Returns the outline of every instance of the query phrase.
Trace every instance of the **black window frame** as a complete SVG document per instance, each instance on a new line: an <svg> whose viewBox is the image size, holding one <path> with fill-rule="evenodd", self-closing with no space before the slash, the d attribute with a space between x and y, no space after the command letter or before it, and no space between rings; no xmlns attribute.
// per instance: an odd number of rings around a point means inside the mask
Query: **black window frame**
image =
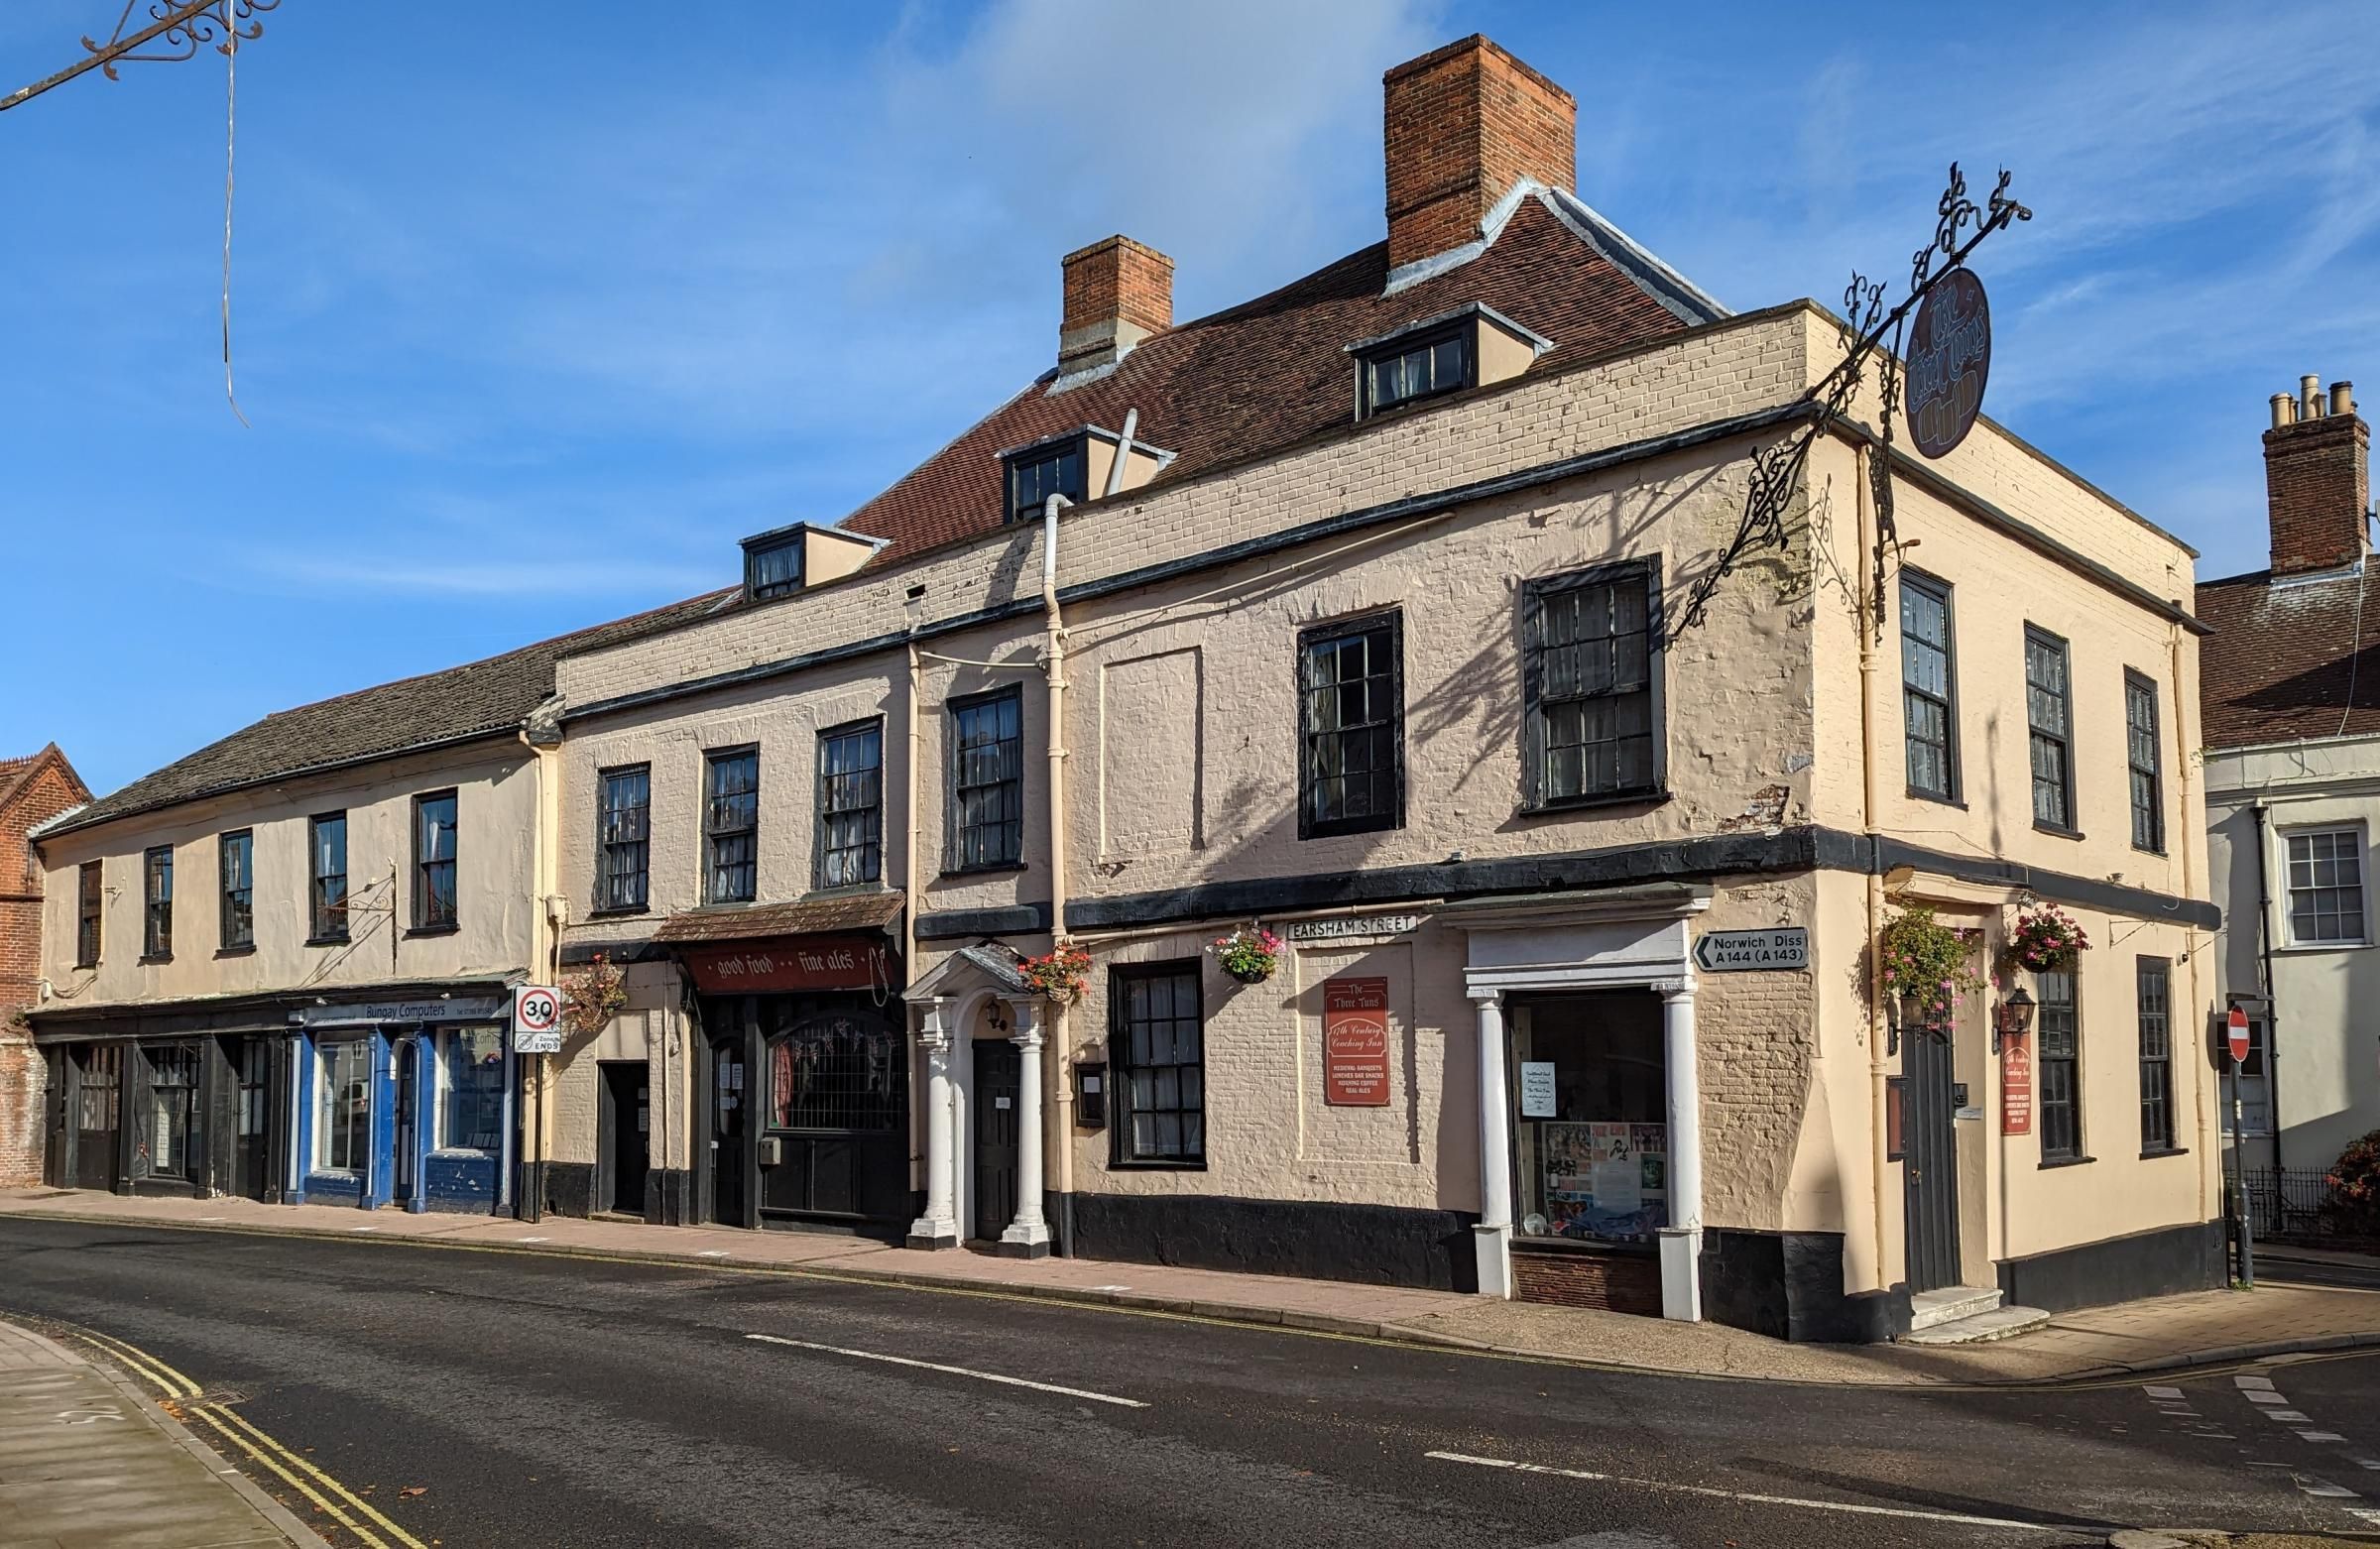
<svg viewBox="0 0 2380 1549"><path fill-rule="evenodd" d="M1469 389L1478 384L1479 360L1475 319L1467 318L1446 325L1397 337L1364 350L1358 358L1359 417L1368 417ZM1428 361L1432 382L1427 388L1382 399L1379 390L1380 369L1392 362L1401 363L1417 355ZM1449 342L1456 344L1460 359L1455 381L1439 381L1436 350Z"/></svg>
<svg viewBox="0 0 2380 1549"><path fill-rule="evenodd" d="M1404 657L1404 632L1401 608L1307 627L1297 635L1298 837L1303 840L1404 828L1407 800ZM1326 777L1348 782L1347 774L1327 777L1320 773L1323 740L1356 738L1383 727L1390 733L1386 801L1383 809L1326 819L1317 815L1319 783ZM1316 682L1317 653L1321 648L1366 641L1366 682L1382 677L1389 708L1385 721L1368 721L1357 727L1316 728L1314 712L1316 697L1328 691ZM1377 671L1369 659L1373 638L1385 638L1386 672ZM1331 688L1346 688L1346 680L1335 680ZM1343 741L1340 768L1346 769Z"/></svg>
<svg viewBox="0 0 2380 1549"><path fill-rule="evenodd" d="M1523 582L1518 633L1522 667L1522 811L1543 812L1616 804L1636 804L1667 799L1666 657L1661 566L1657 558L1637 558L1597 564ZM1546 605L1549 599L1593 587L1614 587L1633 581L1644 590L1645 687L1550 699L1547 690ZM1601 699L1617 700L1639 692L1646 696L1647 778L1640 783L1555 795L1550 789L1548 716L1552 707Z"/></svg>
<svg viewBox="0 0 2380 1549"><path fill-rule="evenodd" d="M2135 960L2136 1016L2139 1042L2141 1155L2173 1154L2181 1149L2175 1130L2171 980L2171 963L2162 956L2140 955Z"/></svg>
<svg viewBox="0 0 2380 1549"><path fill-rule="evenodd" d="M2161 856L2167 849L2162 765L2161 714L2156 681L2147 674L2128 667L2124 671L2126 741L2132 848ZM2135 710L2145 707L2146 726L2136 721ZM2144 745L2147 763L2142 764Z"/></svg>
<svg viewBox="0 0 2380 1549"><path fill-rule="evenodd" d="M595 865L593 910L597 914L644 913L650 905L651 810L651 764L640 763L597 770L595 800ZM633 777L641 781L641 798L633 805L612 803L613 784ZM612 820L636 813L634 837L614 830ZM625 859L633 850L635 863L633 873L614 865L615 859ZM622 885L634 875L634 900L625 898Z"/></svg>
<svg viewBox="0 0 2380 1549"><path fill-rule="evenodd" d="M884 757L885 717L877 716L821 729L817 734L813 886L821 890L871 886L882 882L883 873L884 827ZM830 772L830 748L869 737L874 739L874 765ZM835 844L841 819L855 819L864 833L856 844ZM838 875L833 858L857 852L860 857L856 874ZM852 783L864 776L872 783L872 800L852 800ZM865 784L858 793L869 794Z"/></svg>
<svg viewBox="0 0 2380 1549"><path fill-rule="evenodd" d="M804 583L803 537L798 534L784 538L750 544L745 547L745 590L748 599L754 601L768 600L800 591ZM764 561L781 554L791 554L790 574L763 577Z"/></svg>
<svg viewBox="0 0 2380 1549"><path fill-rule="evenodd" d="M1959 728L1956 626L1953 584L1939 577L1904 565L1897 594L1903 670L1904 757L1906 792L1911 798L1958 804L1964 799ZM1942 638L1940 645L1919 638L1914 642L1923 649L1939 651L1942 658L1944 692L1940 695L1911 680L1909 658L1912 642L1908 596L1914 590L1942 611ZM1939 757L1945 776L1940 789L1924 786L1916 776L1918 747L1934 748L1932 742L1919 737L1911 700L1922 700L1939 711L1944 727Z"/></svg>
<svg viewBox="0 0 2380 1549"><path fill-rule="evenodd" d="M2074 759L2074 704L2071 643L2066 638L2028 622L2024 628L2025 653L2024 669L2028 715L2028 760L2030 803L2034 829L2066 837L2082 838L2076 820L2076 780ZM2047 687L2034 681L2033 663L2035 647L2055 652L2061 677L2057 698L2063 723L2058 730L2046 730L2036 708L2036 692L2047 695ZM2060 820L2045 819L2040 808L2044 781L2040 755L2044 743L2058 748Z"/></svg>
<svg viewBox="0 0 2380 1549"><path fill-rule="evenodd" d="M2082 1123L2080 994L2079 964L2062 970L2046 970L2037 974L2037 1029L2036 1074L2041 1165L2050 1166L2089 1160Z"/></svg>
<svg viewBox="0 0 2380 1549"><path fill-rule="evenodd" d="M243 952L255 948L253 830L245 828L218 833L218 952ZM233 864L235 854L239 862L235 872Z"/></svg>
<svg viewBox="0 0 2380 1549"><path fill-rule="evenodd" d="M344 943L351 938L349 910L348 813L344 809L309 815L307 853L309 944ZM337 825L338 872L324 870L322 837L325 826ZM336 897L329 895L335 882Z"/></svg>
<svg viewBox="0 0 2380 1549"><path fill-rule="evenodd" d="M1013 524L1039 520L1052 493L1078 504L1088 498L1090 434L1086 431L1033 443L1004 456L1005 521ZM1073 461L1071 482L1063 474L1055 484L1045 484L1036 479L1029 499L1023 495L1024 476L1071 457Z"/></svg>
<svg viewBox="0 0 2380 1549"><path fill-rule="evenodd" d="M702 825L701 832L702 899L705 904L747 903L757 900L760 827L761 755L757 743L704 751ZM752 774L748 786L723 792L719 784L722 770L748 764ZM723 802L749 803L750 822L738 824L723 823ZM742 892L722 883L723 870L743 875ZM729 846L746 846L742 859L722 861Z"/></svg>
<svg viewBox="0 0 2380 1549"><path fill-rule="evenodd" d="M412 802L413 861L412 934L448 933L459 928L459 791L453 787L415 795ZM425 842L432 838L429 822L430 808L441 802L448 808L448 855L442 859L424 855ZM446 908L442 916L431 907L436 896L434 875L442 868L446 884Z"/></svg>
<svg viewBox="0 0 2380 1549"><path fill-rule="evenodd" d="M142 962L171 961L173 954L174 846L168 844L146 848L142 857L144 927Z"/></svg>
<svg viewBox="0 0 2380 1549"><path fill-rule="evenodd" d="M77 919L75 968L80 969L96 968L100 962L104 932L104 878L102 861L94 860L79 864L77 871Z"/></svg>
<svg viewBox="0 0 2380 1549"><path fill-rule="evenodd" d="M1110 1131L1112 1167L1148 1170L1203 1171L1208 1165L1205 1060L1206 1047L1203 968L1198 958L1111 965L1108 987L1110 1080L1112 1089ZM1190 1022L1198 1042L1194 1059L1135 1061L1133 1055L1130 985L1165 980L1175 991L1187 984L1192 1004ZM1145 1155L1136 1139L1134 1118L1144 1113L1150 1118L1172 1117L1178 1124L1195 1114L1195 1146L1186 1142L1170 1154L1154 1147ZM1147 1074L1156 1086L1165 1072L1172 1072L1174 1099L1171 1107L1135 1106L1136 1074ZM1195 1071L1196 1098L1186 1101L1182 1095L1184 1071ZM1181 1017L1175 1013L1166 1018L1176 1037Z"/></svg>
<svg viewBox="0 0 2380 1549"><path fill-rule="evenodd" d="M1024 705L1021 685L1012 685L955 697L946 701L945 876L1017 870L1023 869L1023 830L1027 787L1024 765ZM963 784L967 749L964 745L966 719L972 714L1005 702L1014 704L1017 729L1014 774L994 780ZM1016 833L1012 852L1000 857L967 860L967 836L970 826L963 817L968 791L993 789L1012 782L1015 788L1013 820L1002 819L1003 828L1012 825Z"/></svg>

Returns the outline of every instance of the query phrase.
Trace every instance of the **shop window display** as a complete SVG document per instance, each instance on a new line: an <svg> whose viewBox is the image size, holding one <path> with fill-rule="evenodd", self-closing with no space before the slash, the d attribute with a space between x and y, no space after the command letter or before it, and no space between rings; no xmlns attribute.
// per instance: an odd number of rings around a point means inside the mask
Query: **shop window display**
<svg viewBox="0 0 2380 1549"><path fill-rule="evenodd" d="M1513 1008L1514 1132L1518 1162L1519 1232L1525 1238L1649 1246L1668 1223L1666 1074L1660 1001L1650 991L1522 999Z"/></svg>

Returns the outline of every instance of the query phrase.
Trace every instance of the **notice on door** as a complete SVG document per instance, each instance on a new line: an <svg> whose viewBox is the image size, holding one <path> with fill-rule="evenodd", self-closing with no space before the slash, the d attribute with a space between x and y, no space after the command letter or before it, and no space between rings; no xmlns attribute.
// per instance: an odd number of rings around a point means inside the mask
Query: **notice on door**
<svg viewBox="0 0 2380 1549"><path fill-rule="evenodd" d="M1323 983L1324 1096L1330 1106L1387 1106L1390 1100L1388 1016L1388 982L1382 978L1333 978Z"/></svg>
<svg viewBox="0 0 2380 1549"><path fill-rule="evenodd" d="M2033 1054L2029 1038L2011 1035L2003 1037L2001 1053L2001 1129L2004 1135L2022 1135L2032 1133L2033 1110Z"/></svg>

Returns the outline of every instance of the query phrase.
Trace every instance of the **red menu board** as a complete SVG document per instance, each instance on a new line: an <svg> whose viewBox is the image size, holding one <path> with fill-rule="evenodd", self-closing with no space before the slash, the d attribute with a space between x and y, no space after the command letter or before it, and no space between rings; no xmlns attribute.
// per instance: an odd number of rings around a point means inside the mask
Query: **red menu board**
<svg viewBox="0 0 2380 1549"><path fill-rule="evenodd" d="M2001 1128L2003 1134L2019 1135L2032 1133L2033 1110L2033 1054L2029 1038L2011 1035L2003 1037L2001 1052Z"/></svg>
<svg viewBox="0 0 2380 1549"><path fill-rule="evenodd" d="M1388 983L1383 978L1334 978L1324 982L1324 1093L1326 1104L1337 1106L1387 1106L1390 1100L1388 1017Z"/></svg>

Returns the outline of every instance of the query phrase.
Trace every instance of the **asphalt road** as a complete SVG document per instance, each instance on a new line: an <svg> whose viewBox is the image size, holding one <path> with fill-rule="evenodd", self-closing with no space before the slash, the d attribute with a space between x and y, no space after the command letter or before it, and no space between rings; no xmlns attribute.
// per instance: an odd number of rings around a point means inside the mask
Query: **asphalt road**
<svg viewBox="0 0 2380 1549"><path fill-rule="evenodd" d="M2169 1385L1974 1392L1817 1388L1610 1372L954 1292L405 1245L0 1220L0 1313L93 1329L162 1358L243 1418L337 1477L425 1545L1561 1545L1572 1549L2094 1544L2114 1527L2149 1524L2352 1533L2380 1525L2380 1357L2280 1364Z"/></svg>

